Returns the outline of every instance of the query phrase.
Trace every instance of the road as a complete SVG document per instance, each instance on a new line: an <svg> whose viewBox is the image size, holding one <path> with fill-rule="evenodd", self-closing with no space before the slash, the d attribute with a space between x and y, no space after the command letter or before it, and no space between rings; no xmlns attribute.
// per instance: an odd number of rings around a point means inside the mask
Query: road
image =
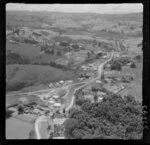
<svg viewBox="0 0 150 145"><path fill-rule="evenodd" d="M50 121L46 116L42 115L43 116L40 116L37 118L35 123L34 126L37 139L48 139L49 135L47 128L50 124ZM43 124L44 121L46 126L43 127L44 122ZM52 125L51 127L53 128ZM53 130L52 128L51 131Z"/></svg>
<svg viewBox="0 0 150 145"><path fill-rule="evenodd" d="M94 79L83 82L78 83L74 84L71 85L66 88L67 90L67 94L66 92L65 99L69 102L66 105L66 111L69 111L72 107L74 103L75 96L73 95L77 92L76 91L82 88L95 82L96 80L101 79L101 77L103 73L103 69L106 64L111 60L114 54L112 53L111 57L107 60L98 66L98 76L95 78ZM40 133L40 124L41 122L45 122L46 121L47 123L48 119L46 118L47 117L43 115L43 116L38 117L35 123L35 130L37 138L37 139L41 139L42 137L42 135ZM43 89L42 91L44 91ZM48 137L47 135L46 137Z"/></svg>
<svg viewBox="0 0 150 145"><path fill-rule="evenodd" d="M89 80L85 82L84 83L83 85L78 87L79 88L75 88L72 92L68 93L67 99L66 100L70 98L71 98L70 104L67 106L66 107L66 111L69 111L73 105L75 97L74 95L76 92L77 91L82 88L87 86L93 83L97 80L100 80L103 73L104 66L113 58L114 54L113 52L110 58L110 59L107 60L98 66L98 76L95 78L91 80Z"/></svg>

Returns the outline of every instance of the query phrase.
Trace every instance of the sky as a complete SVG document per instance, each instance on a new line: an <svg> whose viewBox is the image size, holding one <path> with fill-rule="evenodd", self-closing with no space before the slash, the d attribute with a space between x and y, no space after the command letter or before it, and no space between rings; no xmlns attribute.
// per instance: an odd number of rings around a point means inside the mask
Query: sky
<svg viewBox="0 0 150 145"><path fill-rule="evenodd" d="M22 4L12 3L8 3L6 6L6 10L19 10L36 11L46 11L63 12L78 12L82 13L86 12L101 13L128 13L143 12L143 7L142 3L134 3L126 4L128 3L120 4Z"/></svg>

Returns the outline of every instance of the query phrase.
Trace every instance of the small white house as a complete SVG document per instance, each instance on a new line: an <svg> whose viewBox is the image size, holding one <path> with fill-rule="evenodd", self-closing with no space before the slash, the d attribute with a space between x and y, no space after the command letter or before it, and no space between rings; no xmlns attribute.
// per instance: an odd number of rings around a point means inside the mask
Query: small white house
<svg viewBox="0 0 150 145"><path fill-rule="evenodd" d="M101 102L103 99L103 97L98 97L98 102Z"/></svg>
<svg viewBox="0 0 150 145"><path fill-rule="evenodd" d="M56 103L55 102L54 107L60 107L62 105L60 103Z"/></svg>
<svg viewBox="0 0 150 145"><path fill-rule="evenodd" d="M65 82L62 80L59 82L62 84Z"/></svg>
<svg viewBox="0 0 150 145"><path fill-rule="evenodd" d="M56 95L51 96L56 99L59 98L59 97L60 96Z"/></svg>
<svg viewBox="0 0 150 145"><path fill-rule="evenodd" d="M52 100L49 101L50 104L54 104L56 102Z"/></svg>
<svg viewBox="0 0 150 145"><path fill-rule="evenodd" d="M96 83L101 83L101 81L100 80L96 80Z"/></svg>

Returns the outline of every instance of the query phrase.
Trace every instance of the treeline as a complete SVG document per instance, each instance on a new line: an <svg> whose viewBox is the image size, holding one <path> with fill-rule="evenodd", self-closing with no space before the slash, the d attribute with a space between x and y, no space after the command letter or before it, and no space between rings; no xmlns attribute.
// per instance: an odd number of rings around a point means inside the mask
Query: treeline
<svg viewBox="0 0 150 145"><path fill-rule="evenodd" d="M130 95L126 96L123 98L120 96L116 95L112 95L108 97L104 97L102 101L98 103L92 103L88 100L83 99L83 100L77 103L76 105L80 106L80 109L78 109L72 108L69 112L69 119L64 123L65 127L65 134L66 138L73 139L141 139L143 135L143 129L142 104L137 101L136 101L134 97ZM83 95L81 91L80 93L80 97L77 98L83 98Z"/></svg>
<svg viewBox="0 0 150 145"><path fill-rule="evenodd" d="M50 47L46 45L42 45L44 46L41 46L41 51L40 49L41 52L44 51L44 53L53 55L62 56L62 55L64 52L63 51L65 50L58 50L58 48L54 46Z"/></svg>
<svg viewBox="0 0 150 145"><path fill-rule="evenodd" d="M129 57L119 57L121 58L114 59L110 62L111 68L111 70L116 70L121 71L122 70L122 66L124 66L128 64L128 63L132 63L130 65L131 68L136 68L136 65L134 61Z"/></svg>
<svg viewBox="0 0 150 145"><path fill-rule="evenodd" d="M10 52L6 53L6 64L30 64L31 62L29 58L25 56L22 56L17 53L13 52Z"/></svg>
<svg viewBox="0 0 150 145"><path fill-rule="evenodd" d="M101 53L97 53L97 54L92 50L89 52L87 52L87 56L85 60L85 63L89 63L93 62L98 59L102 58L103 54Z"/></svg>
<svg viewBox="0 0 150 145"><path fill-rule="evenodd" d="M25 64L40 65L46 65L61 69L65 70L69 70L72 68L68 66L71 66L71 64L69 64L66 66L59 64L58 65L55 61L45 62L47 61L42 61L41 56L37 57L32 58L34 57L23 56L17 53L8 51L6 55L6 64Z"/></svg>

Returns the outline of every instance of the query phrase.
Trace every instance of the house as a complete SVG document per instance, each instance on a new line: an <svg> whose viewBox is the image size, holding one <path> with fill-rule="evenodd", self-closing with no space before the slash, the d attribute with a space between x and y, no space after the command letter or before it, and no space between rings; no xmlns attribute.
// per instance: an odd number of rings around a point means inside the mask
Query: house
<svg viewBox="0 0 150 145"><path fill-rule="evenodd" d="M61 107L61 104L60 103L56 103L55 102L54 107Z"/></svg>
<svg viewBox="0 0 150 145"><path fill-rule="evenodd" d="M100 80L96 80L96 83L101 83L101 81Z"/></svg>
<svg viewBox="0 0 150 145"><path fill-rule="evenodd" d="M52 98L58 99L60 97L57 95L53 95Z"/></svg>
<svg viewBox="0 0 150 145"><path fill-rule="evenodd" d="M34 109L33 112L33 114L37 114L36 115L40 114L44 114L42 110L36 109Z"/></svg>
<svg viewBox="0 0 150 145"><path fill-rule="evenodd" d="M54 104L56 102L52 100L49 101L50 104Z"/></svg>
<svg viewBox="0 0 150 145"><path fill-rule="evenodd" d="M106 93L104 92L99 91L98 90L97 95L101 96L101 97L106 95Z"/></svg>
<svg viewBox="0 0 150 145"><path fill-rule="evenodd" d="M80 69L87 70L89 69L89 67L84 65L80 67L82 68Z"/></svg>
<svg viewBox="0 0 150 145"><path fill-rule="evenodd" d="M101 102L103 99L103 97L98 97L98 102Z"/></svg>
<svg viewBox="0 0 150 145"><path fill-rule="evenodd" d="M62 84L65 82L62 80L59 82Z"/></svg>

